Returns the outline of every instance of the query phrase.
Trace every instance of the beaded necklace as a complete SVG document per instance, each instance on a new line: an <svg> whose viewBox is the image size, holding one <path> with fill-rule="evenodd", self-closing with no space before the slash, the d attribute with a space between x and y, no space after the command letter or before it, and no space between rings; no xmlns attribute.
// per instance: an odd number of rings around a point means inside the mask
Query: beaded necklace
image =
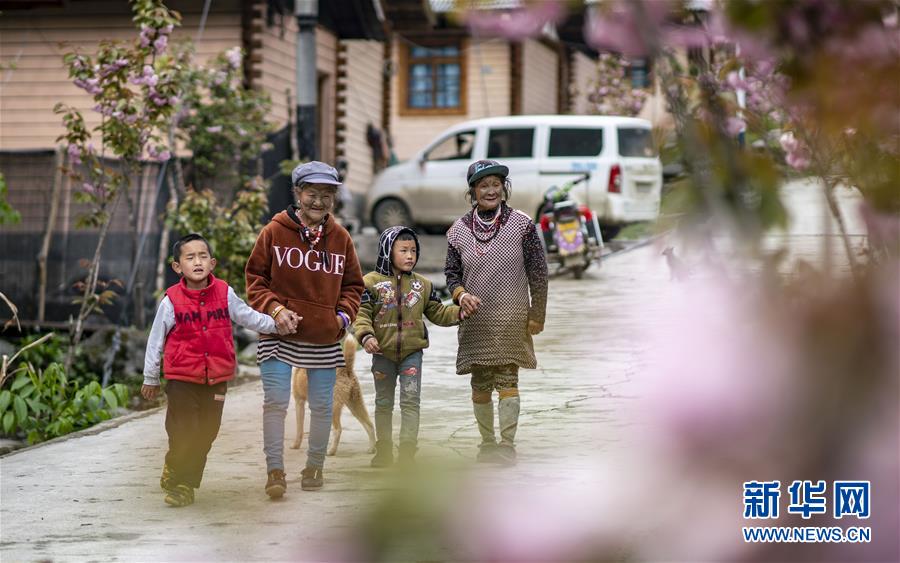
<svg viewBox="0 0 900 563"><path fill-rule="evenodd" d="M473 236L473 251L480 256L487 254L491 247L493 241L498 234L503 222L499 220L502 213L502 205L498 205L497 210L494 215L490 220L484 220L478 215L477 206L473 207L472 214L471 232ZM475 227L477 223L480 228L479 231L483 233L488 233L491 235L486 238L479 237ZM481 246L479 249L479 242Z"/></svg>
<svg viewBox="0 0 900 563"><path fill-rule="evenodd" d="M311 230L303 223L301 218L299 228L300 236L310 245L310 249L314 248L321 238L323 233L323 229L324 221L321 222L315 230L315 235L313 235Z"/></svg>

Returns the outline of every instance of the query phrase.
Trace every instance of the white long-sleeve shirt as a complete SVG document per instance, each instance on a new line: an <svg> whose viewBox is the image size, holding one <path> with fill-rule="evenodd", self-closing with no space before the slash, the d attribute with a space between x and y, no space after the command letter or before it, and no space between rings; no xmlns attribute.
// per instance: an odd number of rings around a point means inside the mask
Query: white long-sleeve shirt
<svg viewBox="0 0 900 563"><path fill-rule="evenodd" d="M145 385L160 385L160 365L167 335L175 326L175 311L172 303L166 295L160 303L151 329L146 348L144 368L143 372ZM269 315L258 312L247 305L229 285L227 296L229 316L233 322L250 330L265 334L273 334L277 333L274 319Z"/></svg>

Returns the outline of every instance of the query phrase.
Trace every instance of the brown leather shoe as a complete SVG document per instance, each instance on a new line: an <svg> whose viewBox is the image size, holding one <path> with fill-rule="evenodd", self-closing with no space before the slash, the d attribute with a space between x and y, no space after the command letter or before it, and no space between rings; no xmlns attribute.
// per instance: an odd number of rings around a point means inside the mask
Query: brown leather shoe
<svg viewBox="0 0 900 563"><path fill-rule="evenodd" d="M308 466L303 470L301 472L301 489L305 491L320 490L323 486L324 481L322 468Z"/></svg>
<svg viewBox="0 0 900 563"><path fill-rule="evenodd" d="M281 498L284 494L286 490L286 480L284 471L279 469L274 469L268 472L268 479L265 488L266 494L273 499Z"/></svg>

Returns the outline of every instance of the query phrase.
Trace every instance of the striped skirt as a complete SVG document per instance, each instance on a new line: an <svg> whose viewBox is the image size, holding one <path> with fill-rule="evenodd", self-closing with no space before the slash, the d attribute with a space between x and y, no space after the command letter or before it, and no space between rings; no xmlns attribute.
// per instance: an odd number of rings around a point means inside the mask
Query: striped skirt
<svg viewBox="0 0 900 563"><path fill-rule="evenodd" d="M332 344L319 345L275 338L259 339L257 354L257 364L261 363L266 360L275 358L297 368L318 369L336 368L346 366L340 342Z"/></svg>

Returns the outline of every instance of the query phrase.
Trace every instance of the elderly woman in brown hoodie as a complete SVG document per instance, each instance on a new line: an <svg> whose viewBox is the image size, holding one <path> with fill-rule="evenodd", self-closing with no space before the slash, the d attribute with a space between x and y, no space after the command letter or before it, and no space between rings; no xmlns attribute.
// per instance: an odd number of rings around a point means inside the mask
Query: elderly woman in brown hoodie
<svg viewBox="0 0 900 563"><path fill-rule="evenodd" d="M337 171L325 163L314 161L296 167L291 174L297 204L276 215L260 234L246 266L248 302L256 309L273 316L278 327L290 333L285 336L264 337L260 340L257 355L264 392L263 418L264 444L268 475L265 491L272 498L280 498L286 490L283 454L285 416L290 401L292 367L307 368L309 377L308 398L311 416L306 467L301 472L301 489L316 490L323 486L322 472L331 425L333 390L337 368L344 365L340 342L357 314L364 285L360 267L350 235L331 215L339 182Z"/></svg>

